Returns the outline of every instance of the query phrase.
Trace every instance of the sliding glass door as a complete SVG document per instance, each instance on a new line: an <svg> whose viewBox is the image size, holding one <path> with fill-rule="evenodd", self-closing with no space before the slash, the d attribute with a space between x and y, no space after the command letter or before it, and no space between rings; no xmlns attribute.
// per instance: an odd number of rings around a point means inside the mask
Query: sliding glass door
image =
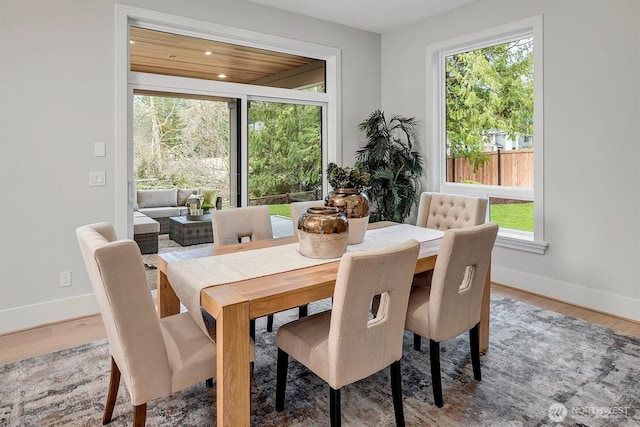
<svg viewBox="0 0 640 427"><path fill-rule="evenodd" d="M323 107L319 105L281 100L251 100L248 104L248 204L253 205L288 205L291 201L314 200L322 198L323 144Z"/></svg>
<svg viewBox="0 0 640 427"><path fill-rule="evenodd" d="M238 133L231 131L231 114L235 114L236 99L205 96L198 96L161 92L151 93L139 90L134 92L133 101L133 173L137 189L167 188L178 187L184 188L211 187L218 190L223 199L223 204L229 204L231 195L234 190L231 180L233 151L238 144L231 139Z"/></svg>

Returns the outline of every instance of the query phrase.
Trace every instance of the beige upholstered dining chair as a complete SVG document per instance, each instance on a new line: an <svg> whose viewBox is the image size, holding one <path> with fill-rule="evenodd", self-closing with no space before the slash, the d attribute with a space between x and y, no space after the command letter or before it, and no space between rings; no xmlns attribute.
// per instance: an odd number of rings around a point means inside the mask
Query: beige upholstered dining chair
<svg viewBox="0 0 640 427"><path fill-rule="evenodd" d="M423 192L421 195L418 210L416 225L423 227L437 229L443 231L459 228L469 227L485 223L488 202L488 198L441 193ZM420 287L430 287L433 270L414 275L413 285ZM420 336L414 336L414 349L420 350Z"/></svg>
<svg viewBox="0 0 640 427"><path fill-rule="evenodd" d="M440 369L440 342L453 338L469 330L472 365L475 379L481 381L479 341L479 326L485 281L491 258L491 253L498 231L498 225L493 222L472 227L446 230L437 257L430 288L412 287L406 316L405 329L413 332L415 336L428 338L430 342L430 360L435 405L442 408L443 402Z"/></svg>
<svg viewBox="0 0 640 427"><path fill-rule="evenodd" d="M324 200L315 200L311 201L294 202L290 203L290 208L292 220L293 233L296 235L298 234L298 221L301 215L306 212L308 208L313 207L320 207L325 205Z"/></svg>
<svg viewBox="0 0 640 427"><path fill-rule="evenodd" d="M277 333L278 357L276 391L276 411L283 411L287 375L288 359L289 354L330 385L330 418L332 427L341 426L340 389L390 366L393 401L397 425L404 425L402 401L400 360L402 356L403 328L411 282L421 244L411 240L387 249L346 253L341 260L335 285L332 309L281 326ZM375 318L369 317L371 301L375 295L381 295L381 302Z"/></svg>
<svg viewBox="0 0 640 427"><path fill-rule="evenodd" d="M253 206L211 211L214 246L219 246L238 243L242 241L246 238L251 241L272 239L273 235L271 219L269 209L265 204L260 206ZM273 328L273 314L267 316L267 329L270 333ZM255 338L255 320L251 320L250 325L250 333L252 338ZM206 321L210 322L205 313L203 313Z"/></svg>
<svg viewBox="0 0 640 427"><path fill-rule="evenodd" d="M211 216L214 241L214 246L218 246L238 243L247 238L252 241L257 240L273 239L273 234L271 220L268 206L263 205L219 210L213 210Z"/></svg>
<svg viewBox="0 0 640 427"><path fill-rule="evenodd" d="M315 200L311 201L294 202L290 203L290 210L292 219L293 235L296 236L298 235L298 221L302 214L306 212L308 208L313 207L319 207L324 206L324 200ZM299 307L299 319L308 315L308 304Z"/></svg>
<svg viewBox="0 0 640 427"><path fill-rule="evenodd" d="M444 231L452 229L474 226L485 223L486 214L488 202L488 198L439 193L423 192L421 195L418 210L416 225L418 226L436 229Z"/></svg>
<svg viewBox="0 0 640 427"><path fill-rule="evenodd" d="M109 390L102 424L111 422L121 376L129 393L134 410L134 426L144 426L146 418L146 402L165 396L204 380L210 385L210 379L216 376L216 344L207 337L187 312L159 319L151 293L148 287L140 251L134 240L118 240L113 226L108 223L96 223L77 228L76 233L82 254L106 329L111 359L111 370Z"/></svg>

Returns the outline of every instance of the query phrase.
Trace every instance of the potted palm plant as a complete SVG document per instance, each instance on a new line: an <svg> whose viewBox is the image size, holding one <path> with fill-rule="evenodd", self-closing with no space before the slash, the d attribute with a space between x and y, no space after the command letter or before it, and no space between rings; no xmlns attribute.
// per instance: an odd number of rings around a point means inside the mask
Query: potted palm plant
<svg viewBox="0 0 640 427"><path fill-rule="evenodd" d="M410 214L412 206L417 203L423 167L423 161L421 155L414 150L414 128L416 124L415 117L408 118L397 115L387 122L382 111L376 110L358 126L367 136L367 144L361 149L356 152L357 166L359 170L370 173L370 180L366 190L372 207L370 215L371 222L383 221L387 220L402 223Z"/></svg>

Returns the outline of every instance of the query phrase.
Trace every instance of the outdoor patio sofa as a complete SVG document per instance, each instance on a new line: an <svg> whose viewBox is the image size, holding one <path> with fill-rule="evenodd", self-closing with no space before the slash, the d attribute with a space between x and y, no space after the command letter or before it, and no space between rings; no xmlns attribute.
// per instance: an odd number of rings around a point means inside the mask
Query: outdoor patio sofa
<svg viewBox="0 0 640 427"><path fill-rule="evenodd" d="M158 235L169 233L170 223L168 218L178 216L185 216L188 211L187 201L190 195L208 193L214 197L216 209L220 209L222 200L215 190L200 188L176 188L162 189L137 190L137 198L134 208L134 239L138 244L143 254L158 253Z"/></svg>

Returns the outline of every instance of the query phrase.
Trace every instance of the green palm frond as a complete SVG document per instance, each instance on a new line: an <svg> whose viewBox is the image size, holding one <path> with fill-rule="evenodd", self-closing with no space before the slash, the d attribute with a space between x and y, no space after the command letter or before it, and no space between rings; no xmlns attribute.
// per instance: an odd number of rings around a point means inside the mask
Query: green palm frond
<svg viewBox="0 0 640 427"><path fill-rule="evenodd" d="M372 206L370 217L372 222L386 220L402 222L409 216L412 206L417 203L417 196L424 165L421 155L413 149L414 141L414 128L417 123L414 117L408 118L397 115L387 122L384 113L379 109L370 114L368 118L359 124L359 129L365 132L367 139L366 145L356 152L357 167L364 172L368 172L371 178L366 190Z"/></svg>

